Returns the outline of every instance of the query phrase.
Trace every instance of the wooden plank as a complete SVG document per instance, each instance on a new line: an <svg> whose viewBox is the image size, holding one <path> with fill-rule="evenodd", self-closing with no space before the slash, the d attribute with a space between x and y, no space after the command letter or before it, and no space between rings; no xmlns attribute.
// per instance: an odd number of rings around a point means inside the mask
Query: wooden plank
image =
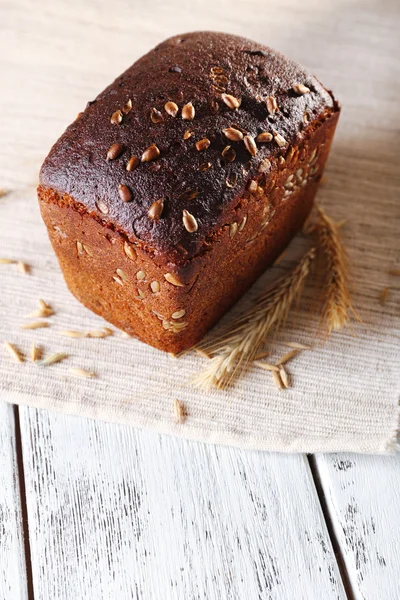
<svg viewBox="0 0 400 600"><path fill-rule="evenodd" d="M17 463L14 418L12 406L0 403L0 599L9 600L24 600L28 598L28 593L24 545L22 531L21 505Z"/></svg>
<svg viewBox="0 0 400 600"><path fill-rule="evenodd" d="M344 599L345 595L306 459L300 455L289 456L252 452L195 443L124 427L21 407L21 424L35 595L43 600L55 600L61 598L176 599L236 600L266 598L292 599L295 589L297 599Z"/></svg>
<svg viewBox="0 0 400 600"><path fill-rule="evenodd" d="M316 455L316 463L333 527L345 564L356 600L398 600L400 596L400 456L388 457L346 454Z"/></svg>

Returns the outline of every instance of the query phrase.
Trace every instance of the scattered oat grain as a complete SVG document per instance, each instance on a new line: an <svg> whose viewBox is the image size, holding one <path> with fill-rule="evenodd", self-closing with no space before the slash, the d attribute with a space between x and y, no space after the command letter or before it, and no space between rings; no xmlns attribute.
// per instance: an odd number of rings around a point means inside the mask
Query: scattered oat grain
<svg viewBox="0 0 400 600"><path fill-rule="evenodd" d="M8 342L4 342L4 345L6 349L10 355L15 361L20 363L24 362L24 358L22 353L16 348L16 346Z"/></svg>
<svg viewBox="0 0 400 600"><path fill-rule="evenodd" d="M20 325L20 329L28 330L29 329L36 329L49 327L51 325L47 322L41 321L35 321L37 322L28 323L21 326Z"/></svg>
<svg viewBox="0 0 400 600"><path fill-rule="evenodd" d="M185 415L184 413L184 409L182 403L175 399L173 403L173 407L176 420L179 424L183 423Z"/></svg>
<svg viewBox="0 0 400 600"><path fill-rule="evenodd" d="M96 373L80 368L74 367L69 369L69 372L73 375L78 377L87 378L92 378L96 377Z"/></svg>

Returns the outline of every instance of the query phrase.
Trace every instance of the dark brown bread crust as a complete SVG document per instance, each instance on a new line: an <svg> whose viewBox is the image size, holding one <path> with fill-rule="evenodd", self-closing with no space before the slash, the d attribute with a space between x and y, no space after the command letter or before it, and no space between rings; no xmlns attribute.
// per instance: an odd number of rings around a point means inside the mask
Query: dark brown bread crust
<svg viewBox="0 0 400 600"><path fill-rule="evenodd" d="M44 162L40 176L42 188L69 195L85 211L107 227L119 232L135 244L139 244L158 265L166 265L169 261L181 266L207 251L213 235L226 223L230 222L248 181L256 176L262 159L274 160L308 139L315 127L338 111L337 104L316 78L299 66L269 48L242 38L221 33L199 32L170 38L139 60L93 101L57 142ZM280 133L284 140L281 147L275 141L256 143L258 152L253 158L242 141L230 141L221 131L230 126L238 127L254 138L263 131ZM139 156L153 143L159 148L161 156L128 172L125 167L132 156ZM165 203L160 220L154 220L147 215L151 205L161 197ZM112 115L132 100L132 108L118 125L110 122ZM186 231L182 216L186 208L195 219L199 228L193 232ZM220 96L225 92L240 100L240 108L229 108ZM191 101L195 110L194 120L183 120L182 107ZM228 144L236 151L236 158L232 163L224 159L221 153ZM106 160L110 146L122 143L122 152L113 160ZM163 105L169 101L175 102L180 109L176 117L168 115ZM265 100L269 96L275 97L279 111L270 115ZM134 199L123 203L119 184L127 185ZM195 143L205 138L210 141L209 147L199 152ZM292 88L298 84L306 85L310 93L301 94ZM210 168L202 171L201 166L210 163ZM184 140L187 129L192 135Z"/></svg>

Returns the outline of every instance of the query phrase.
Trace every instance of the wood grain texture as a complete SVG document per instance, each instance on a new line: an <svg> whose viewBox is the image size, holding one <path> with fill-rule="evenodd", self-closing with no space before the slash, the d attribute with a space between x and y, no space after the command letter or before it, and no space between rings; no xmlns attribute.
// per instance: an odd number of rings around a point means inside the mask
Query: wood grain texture
<svg viewBox="0 0 400 600"><path fill-rule="evenodd" d="M400 596L400 456L392 457L380 457L360 456L349 454L316 455L316 462L330 516L356 600L398 600Z"/></svg>
<svg viewBox="0 0 400 600"><path fill-rule="evenodd" d="M301 456L280 456L194 443L114 425L21 408L23 454L26 467L26 484L35 592L41 600L59 600L68 598L169 599L243 600L243 598L292 600L294 591L297 599L344 599L345 595L306 459Z"/></svg>
<svg viewBox="0 0 400 600"><path fill-rule="evenodd" d="M15 433L13 407L0 403L0 600L28 600L24 550L22 534L22 521L16 452Z"/></svg>

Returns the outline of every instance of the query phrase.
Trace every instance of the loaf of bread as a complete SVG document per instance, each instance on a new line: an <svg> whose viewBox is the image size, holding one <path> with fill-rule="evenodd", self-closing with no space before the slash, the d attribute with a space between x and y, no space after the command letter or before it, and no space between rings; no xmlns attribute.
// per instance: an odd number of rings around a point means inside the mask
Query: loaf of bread
<svg viewBox="0 0 400 600"><path fill-rule="evenodd" d="M41 212L69 289L83 304L119 328L164 351L176 353L196 344L283 250L308 217L331 144L339 113L338 103L313 75L272 49L239 37L215 32L196 32L170 38L141 58L90 103L54 145L42 166L38 191Z"/></svg>

